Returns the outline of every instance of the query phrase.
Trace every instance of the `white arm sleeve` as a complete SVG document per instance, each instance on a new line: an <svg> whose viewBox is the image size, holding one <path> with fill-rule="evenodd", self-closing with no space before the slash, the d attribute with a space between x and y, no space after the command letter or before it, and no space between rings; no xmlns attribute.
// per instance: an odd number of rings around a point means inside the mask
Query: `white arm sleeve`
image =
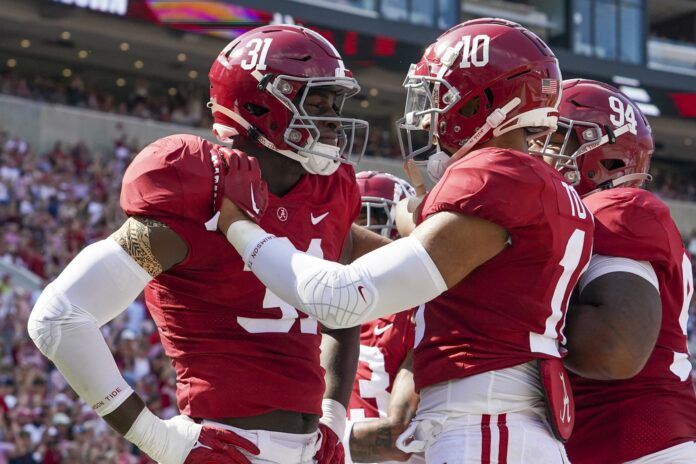
<svg viewBox="0 0 696 464"><path fill-rule="evenodd" d="M34 306L28 322L28 332L35 344L43 354L52 360L78 394L101 416L110 413L126 400L133 391L121 375L99 328L125 310L144 288L152 277L143 269L112 239L106 239L88 246L77 255L56 280L46 287Z"/></svg>
<svg viewBox="0 0 696 464"><path fill-rule="evenodd" d="M448 289L436 266L418 239L414 237L402 238L365 255L348 265L323 260L298 251L287 241L277 239L250 221L237 221L230 226L227 232L227 238L238 251L249 268L268 288L286 302L312 316L329 328L340 328L351 327L373 319L414 307L431 300Z"/></svg>
<svg viewBox="0 0 696 464"><path fill-rule="evenodd" d="M606 274L617 272L625 272L633 274L643 278L653 285L659 293L659 283L655 272L650 262L646 261L638 261L628 258L598 255L593 255L586 271L580 278L579 285L580 294L590 282Z"/></svg>

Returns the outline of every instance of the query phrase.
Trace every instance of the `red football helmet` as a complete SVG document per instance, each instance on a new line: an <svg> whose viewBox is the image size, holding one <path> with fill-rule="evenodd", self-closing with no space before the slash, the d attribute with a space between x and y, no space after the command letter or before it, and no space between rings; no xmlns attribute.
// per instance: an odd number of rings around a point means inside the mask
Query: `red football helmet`
<svg viewBox="0 0 696 464"><path fill-rule="evenodd" d="M396 205L401 199L412 197L416 195L414 188L406 181L388 173L373 171L364 171L356 174L357 183L361 193L362 207L361 216L365 222L364 227L391 238L398 238L395 223Z"/></svg>
<svg viewBox="0 0 696 464"><path fill-rule="evenodd" d="M231 137L240 134L250 137L263 146L297 161L310 173L328 175L336 171L340 162L355 163L363 154L366 146L368 126L367 122L353 118L308 116L304 108L304 101L311 90L322 88L337 92L336 101L337 113L340 114L345 99L356 94L360 88L350 71L346 69L341 57L333 45L319 34L307 28L291 25L270 25L257 28L243 34L228 44L213 63L209 75L211 85L209 106L214 118L213 132L220 141L229 143ZM319 121L331 121L339 127L339 146L319 142L320 132L316 124ZM364 130L364 137L356 143L357 130Z"/></svg>
<svg viewBox="0 0 696 464"><path fill-rule="evenodd" d="M557 110L560 99L561 74L556 57L547 45L534 34L518 24L500 19L484 18L465 22L448 30L426 49L420 63L412 65L404 83L407 93L404 117L397 122L401 149L406 159L413 159L420 155L432 155L427 169L431 177L439 178L455 152L458 158L492 138L518 128L536 128L540 131L556 130ZM418 147L414 146L414 139L420 135L428 138ZM433 155L435 138L441 151Z"/></svg>
<svg viewBox="0 0 696 464"><path fill-rule="evenodd" d="M574 79L563 82L562 100L559 110L560 115L558 125L566 134L559 150L549 150L551 135L547 136L542 153L556 159L556 166L575 187L580 195L586 195L594 191L618 186L637 187L650 177L648 173L651 155L655 149L650 125L640 109L624 94L610 85L596 81L584 79ZM570 155L565 154L571 135L575 136L579 147Z"/></svg>

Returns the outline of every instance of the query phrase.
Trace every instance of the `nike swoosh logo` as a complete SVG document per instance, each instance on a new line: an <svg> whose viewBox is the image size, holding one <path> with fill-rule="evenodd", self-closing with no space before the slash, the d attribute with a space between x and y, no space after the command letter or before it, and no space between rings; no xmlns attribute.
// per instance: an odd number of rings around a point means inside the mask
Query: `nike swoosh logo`
<svg viewBox="0 0 696 464"><path fill-rule="evenodd" d="M375 327L374 330L374 334L377 336L381 335L393 326L393 322L382 327Z"/></svg>
<svg viewBox="0 0 696 464"><path fill-rule="evenodd" d="M358 291L364 302L366 302L366 300L364 296L362 291L364 287L365 286L359 285L358 287Z"/></svg>
<svg viewBox="0 0 696 464"><path fill-rule="evenodd" d="M260 211L260 210L257 206L254 195L254 190L253 186L250 186L251 196L251 201L252 205L251 205L254 212L258 215Z"/></svg>
<svg viewBox="0 0 696 464"><path fill-rule="evenodd" d="M316 217L312 214L314 213L310 213L310 218L313 225L316 225L322 221L329 213L330 212L326 212L326 213Z"/></svg>
<svg viewBox="0 0 696 464"><path fill-rule="evenodd" d="M199 441L197 441L194 445L191 450L192 451L199 448L204 448L206 449L213 450L213 448L209 446L205 445Z"/></svg>

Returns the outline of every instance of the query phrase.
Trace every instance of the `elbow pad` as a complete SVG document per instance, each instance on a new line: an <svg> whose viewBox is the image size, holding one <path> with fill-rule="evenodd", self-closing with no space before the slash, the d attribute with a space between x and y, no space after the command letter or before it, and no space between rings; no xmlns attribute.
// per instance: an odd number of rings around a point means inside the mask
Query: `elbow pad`
<svg viewBox="0 0 696 464"><path fill-rule="evenodd" d="M38 349L47 357L53 361L79 395L100 415L108 414L118 407L133 392L120 373L99 328L125 310L143 289L151 278L114 240L106 239L86 247L66 268L57 279L45 288L35 305L28 320L28 332Z"/></svg>
<svg viewBox="0 0 696 464"><path fill-rule="evenodd" d="M297 251L289 241L274 237L248 221L238 221L230 226L227 233L228 240L236 247L252 272L273 292L285 301L333 329L356 326L370 320L412 308L431 300L448 289L436 266L418 239L413 237L402 238L367 254L347 266L328 261Z"/></svg>
<svg viewBox="0 0 696 464"><path fill-rule="evenodd" d="M407 237L395 241L361 257L350 265L316 266L305 271L298 278L297 291L303 310L314 316L328 327L333 328L352 327L374 319L412 308L431 300L447 290L445 282L434 263L418 239L414 237Z"/></svg>

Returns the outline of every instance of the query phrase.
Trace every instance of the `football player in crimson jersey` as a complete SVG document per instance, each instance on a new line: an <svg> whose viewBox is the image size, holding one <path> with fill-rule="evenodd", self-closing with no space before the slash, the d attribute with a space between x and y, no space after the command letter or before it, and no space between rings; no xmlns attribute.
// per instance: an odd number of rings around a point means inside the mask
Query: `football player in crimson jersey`
<svg viewBox="0 0 696 464"><path fill-rule="evenodd" d="M640 109L626 96L610 85L590 80L564 81L558 133L547 139L545 152L577 189L595 218L594 253L588 269L579 282L577 300L572 302L566 327L568 354L565 365L578 374L571 377L576 403L576 429L567 447L572 462L581 464L646 463L696 463L696 397L690 380L691 368L688 358L686 331L689 304L693 294L692 270L679 233L666 205L650 192L639 188L646 178L653 149L651 130Z"/></svg>
<svg viewBox="0 0 696 464"><path fill-rule="evenodd" d="M329 260L350 259L388 240L352 224L360 209L360 200L351 161L364 150L364 143L356 143L355 130L368 130L364 121L340 117L343 101L360 90L335 48L317 33L301 27L278 25L251 30L230 43L215 60L210 71L210 102L217 139L234 144L234 151L190 135L176 135L157 140L142 151L129 167L122 182L121 205L130 219L108 239L89 245L43 292L31 315L28 332L42 352L54 361L76 391L115 429L161 464L220 462L330 463L343 461L341 438L358 356L358 329L320 331L317 321L299 312L263 286L216 230L217 212L223 197L245 198L243 207L257 220L295 246ZM182 415L169 420L156 418L122 378L98 328L122 312L144 288L146 301L177 374L177 404ZM263 176L270 192L252 193L245 175ZM238 149L254 155L256 162L241 164Z"/></svg>
<svg viewBox="0 0 696 464"><path fill-rule="evenodd" d="M408 91L404 118L400 122L407 159L439 148L427 161L430 175L441 179L421 203L419 224L411 234L363 256L348 266L317 259L285 243L255 224L229 199L224 200L219 225L253 272L278 295L332 327L348 327L427 303L420 326L424 336L414 351L414 376L421 397L416 418L399 440L400 450L425 452L427 462L517 462L558 463L567 461L561 440L568 438L575 417L570 389L561 359L562 329L571 292L590 258L594 222L576 192L560 173L537 156L530 156L527 139L538 131L556 129L561 80L557 59L543 41L520 25L502 20L484 18L463 23L442 34L410 71L404 84ZM426 145L417 147L415 133L425 134ZM263 182L250 182L250 188L263 192Z"/></svg>
<svg viewBox="0 0 696 464"><path fill-rule="evenodd" d="M379 462L408 461L412 463L424 462L421 456L407 454L395 447L396 439L406 428L415 413L418 401L413 382L412 353L414 333L413 311L405 311L377 319L361 325L360 342L360 355L356 377L348 409L348 423L343 441L347 464L354 462ZM367 170L356 175L361 194L362 206L358 224L392 239L398 238L395 223L396 204L401 200L414 197L416 192L408 182L390 174Z"/></svg>

